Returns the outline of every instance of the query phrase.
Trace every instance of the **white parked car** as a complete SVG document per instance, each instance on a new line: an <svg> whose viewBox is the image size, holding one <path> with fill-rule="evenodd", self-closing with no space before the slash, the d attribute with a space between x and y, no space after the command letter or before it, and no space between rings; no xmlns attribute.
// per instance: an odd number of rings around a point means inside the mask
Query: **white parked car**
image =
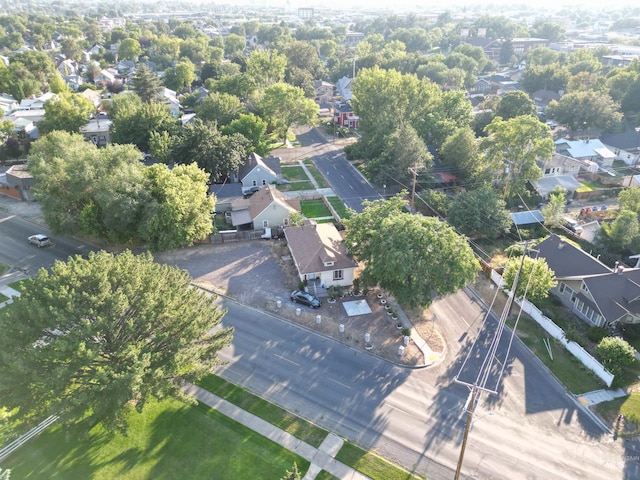
<svg viewBox="0 0 640 480"><path fill-rule="evenodd" d="M41 234L34 234L36 235L29 236L28 239L29 242L39 247L49 246L53 244L52 243L49 237L45 235Z"/></svg>

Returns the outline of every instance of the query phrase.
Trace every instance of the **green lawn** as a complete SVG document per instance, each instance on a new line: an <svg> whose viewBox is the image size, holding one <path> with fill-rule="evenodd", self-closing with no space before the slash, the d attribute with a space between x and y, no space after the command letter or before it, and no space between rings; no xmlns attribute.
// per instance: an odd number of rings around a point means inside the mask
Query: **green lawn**
<svg viewBox="0 0 640 480"><path fill-rule="evenodd" d="M10 297L5 296L4 294L0 293L0 303L2 303L10 299L8 298Z"/></svg>
<svg viewBox="0 0 640 480"><path fill-rule="evenodd" d="M350 218L351 214L340 198L336 196L330 196L326 197L328 202L330 203L341 219Z"/></svg>
<svg viewBox="0 0 640 480"><path fill-rule="evenodd" d="M339 480L338 478L323 470L315 477L316 479L317 480Z"/></svg>
<svg viewBox="0 0 640 480"><path fill-rule="evenodd" d="M132 411L128 419L129 428L127 436L107 432L99 425L84 436L78 431L58 425L31 441L3 462L3 468L12 469L12 478L23 478L81 480L93 478L144 479L172 479L176 478L233 480L254 478L279 479L296 462L301 472L307 472L309 465L307 461L203 404L189 405L175 399L170 399L160 403L150 402L141 414Z"/></svg>
<svg viewBox="0 0 640 480"><path fill-rule="evenodd" d="M291 434L313 446L319 447L327 435L327 431L309 422L290 413L282 408L267 401L249 392L245 389L237 386L215 375L209 375L197 383L202 387L257 416Z"/></svg>
<svg viewBox="0 0 640 480"><path fill-rule="evenodd" d="M298 165L284 165L280 168L282 169L282 174L283 178L287 180L292 182L299 181L307 181L309 180L307 175L302 167Z"/></svg>
<svg viewBox="0 0 640 480"><path fill-rule="evenodd" d="M517 332L518 336L572 393L579 394L598 389L605 388L605 384L565 349L563 345L548 335L534 320L522 317L518 323ZM551 338L552 361L543 342L542 338ZM513 319L509 319L507 323L512 328L514 323Z"/></svg>
<svg viewBox="0 0 640 480"><path fill-rule="evenodd" d="M370 477L374 480L407 480L423 478L412 474L403 469L388 462L382 458L355 445L346 441L341 449L337 454L336 459L355 468L362 473Z"/></svg>
<svg viewBox="0 0 640 480"><path fill-rule="evenodd" d="M8 265L1 263L0 264L0 275L4 274L10 267Z"/></svg>
<svg viewBox="0 0 640 480"><path fill-rule="evenodd" d="M278 190L285 192L288 191L315 190L313 184L308 180L304 181L297 181L290 183L286 184L282 184L277 186Z"/></svg>
<svg viewBox="0 0 640 480"><path fill-rule="evenodd" d="M329 185L324 177L320 172L318 168L316 167L311 159L305 159L304 163L309 172L316 182L319 188L328 188Z"/></svg>
<svg viewBox="0 0 640 480"><path fill-rule="evenodd" d="M28 278L9 283L8 286L18 291L23 292L26 287L27 282L31 280Z"/></svg>
<svg viewBox="0 0 640 480"><path fill-rule="evenodd" d="M301 210L303 215L308 218L316 218L323 217L332 216L330 211L322 200L306 200L301 202Z"/></svg>

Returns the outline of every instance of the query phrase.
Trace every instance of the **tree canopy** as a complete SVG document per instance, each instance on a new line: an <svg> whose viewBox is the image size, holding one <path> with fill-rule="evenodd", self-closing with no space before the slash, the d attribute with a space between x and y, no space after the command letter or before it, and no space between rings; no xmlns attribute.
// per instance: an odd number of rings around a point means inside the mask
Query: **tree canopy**
<svg viewBox="0 0 640 480"><path fill-rule="evenodd" d="M345 222L346 230L345 242L351 253L365 265L361 276L363 285L373 286L378 285L392 294L402 304L410 306L425 306L430 304L434 295L453 293L475 278L479 265L466 241L449 226L436 218L406 213L407 202L400 195L387 200L379 200L364 203L365 207L362 213L355 214Z"/></svg>
<svg viewBox="0 0 640 480"><path fill-rule="evenodd" d="M485 186L475 190L463 192L455 196L453 203L450 207L447 219L450 224L455 227L458 232L470 236L477 236L495 238L508 231L512 223L511 218L504 202L499 193L489 186Z"/></svg>
<svg viewBox="0 0 640 480"><path fill-rule="evenodd" d="M265 89L263 98L259 105L259 109L272 127L280 136L285 142L290 127L295 124L302 125L311 123L317 118L318 110L318 105L311 99L306 98L302 89L283 83L277 83Z"/></svg>
<svg viewBox="0 0 640 480"><path fill-rule="evenodd" d="M149 254L137 256L128 251L115 255L103 251L89 254L88 258L72 257L66 262L56 261L50 272L42 268L13 305L0 317L3 334L0 338L0 390L5 408L19 408L24 415L58 414L69 423L85 421L88 429L101 421L109 428L125 428L124 415L127 405L141 410L149 399L181 395L180 384L184 381L196 381L212 371L219 362L217 352L231 341L232 329L215 329L224 313L214 306L210 297L190 285L191 279L187 273L174 267L155 263Z"/></svg>
<svg viewBox="0 0 640 480"><path fill-rule="evenodd" d="M137 67L132 79L132 87L135 93L140 97L143 102L149 103L160 100L163 89L162 83L157 74L149 69L146 65L142 64Z"/></svg>
<svg viewBox="0 0 640 480"><path fill-rule="evenodd" d="M541 258L535 259L525 255L524 258L520 257L514 257L510 258L505 267L503 278L506 288L511 290L514 284L518 270L522 263L522 268L518 277L516 290L515 294L516 298L522 298L526 294L526 298L531 301L541 300L547 297L550 289L557 285L555 274L549 267L545 260Z"/></svg>
<svg viewBox="0 0 640 480"><path fill-rule="evenodd" d="M45 103L44 107L45 113L45 118L38 123L38 128L41 135L48 133L55 130L60 130L72 133L78 133L80 128L88 123L90 115L96 110L93 103L81 94L69 93L61 93L57 98L53 98Z"/></svg>

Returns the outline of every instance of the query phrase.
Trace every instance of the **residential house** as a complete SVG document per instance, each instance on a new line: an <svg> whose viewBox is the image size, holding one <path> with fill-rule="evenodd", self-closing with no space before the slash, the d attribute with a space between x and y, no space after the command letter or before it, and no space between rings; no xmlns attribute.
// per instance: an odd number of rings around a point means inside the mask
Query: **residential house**
<svg viewBox="0 0 640 480"><path fill-rule="evenodd" d="M33 177L29 172L26 164L12 165L4 174L0 174L0 194L24 201L34 201L35 199L31 191L31 187L33 183Z"/></svg>
<svg viewBox="0 0 640 480"><path fill-rule="evenodd" d="M620 324L633 324L640 323L640 268L624 268L618 265L612 269L584 251L556 235L552 235L536 247L537 258L543 258L554 272L558 283L550 292L556 297L577 316L591 325L601 327L608 327Z"/></svg>
<svg viewBox="0 0 640 480"><path fill-rule="evenodd" d="M77 74L79 71L77 62L71 59L62 59L58 65L57 70L63 77L66 76Z"/></svg>
<svg viewBox="0 0 640 480"><path fill-rule="evenodd" d="M462 39L462 42L469 44L473 46L482 48L486 56L491 60L495 62L500 63L501 52L504 39L493 39L480 36L475 36L473 37L467 37Z"/></svg>
<svg viewBox="0 0 640 480"><path fill-rule="evenodd" d="M363 41L365 37L364 33L360 32L347 32L344 43L350 46L354 46Z"/></svg>
<svg viewBox="0 0 640 480"><path fill-rule="evenodd" d="M176 96L176 92L167 88L163 88L162 95L163 103L168 106L169 110L170 110L172 115L176 118L180 117L180 110L181 106L179 101Z"/></svg>
<svg viewBox="0 0 640 480"><path fill-rule="evenodd" d="M358 265L348 254L341 235L333 223L326 223L318 224L312 220L306 220L302 226L284 228L284 234L300 279L312 293L317 293L319 287L327 288L331 286L348 286L353 284L354 273Z"/></svg>
<svg viewBox="0 0 640 480"><path fill-rule="evenodd" d="M276 183L282 183L281 158L274 156L263 158L254 152L248 156L244 163L240 168L237 176L242 186L242 192L243 194L257 188L261 188L266 185Z"/></svg>
<svg viewBox="0 0 640 480"><path fill-rule="evenodd" d="M89 88L88 88L81 92L81 95L90 100L96 108L102 103L102 98L100 93L96 91Z"/></svg>
<svg viewBox="0 0 640 480"><path fill-rule="evenodd" d="M325 104L332 103L334 95L334 90L335 88L333 84L322 80L314 80L314 100L319 104Z"/></svg>
<svg viewBox="0 0 640 480"><path fill-rule="evenodd" d="M542 115L546 114L546 110L549 104L552 100L559 101L561 97L559 93L549 90L541 89L543 90L538 90L531 95L533 101L537 111L538 115Z"/></svg>
<svg viewBox="0 0 640 480"><path fill-rule="evenodd" d="M550 159L543 162L539 161L538 164L544 175L536 182L531 183L543 199L547 199L549 195L557 186L562 188L566 191L567 198L571 198L580 185L576 178L582 168L594 168L597 172L597 165L592 162L587 163L567 156L559 153L553 153Z"/></svg>
<svg viewBox="0 0 640 480"><path fill-rule="evenodd" d="M222 184L211 184L209 187L209 195L215 195L215 212L224 212L226 216L230 219L231 212L234 202L237 204L243 200L243 195L241 183L226 183Z"/></svg>
<svg viewBox="0 0 640 480"><path fill-rule="evenodd" d="M335 86L336 94L337 96L342 97L345 101L349 101L353 98L351 90L352 84L353 79L345 76L338 80Z"/></svg>
<svg viewBox="0 0 640 480"><path fill-rule="evenodd" d="M126 60L121 60L116 66L116 71L117 69L119 75L124 76L126 76L135 71L135 64L132 60L128 60L124 59Z"/></svg>
<svg viewBox="0 0 640 480"><path fill-rule="evenodd" d="M80 128L80 134L84 136L85 140L93 143L99 147L104 147L110 143L110 127L112 124L112 120L98 118L89 121L89 122Z"/></svg>
<svg viewBox="0 0 640 480"><path fill-rule="evenodd" d="M605 170L611 167L616 156L613 152L609 149L598 139L587 139L574 141L562 138L555 141L555 147L557 152L576 159L587 160L597 163L599 167Z"/></svg>
<svg viewBox="0 0 640 480"><path fill-rule="evenodd" d="M2 111L2 115L7 115L11 114L14 110L18 108L19 104L15 98L11 95L6 93L0 93L0 110Z"/></svg>
<svg viewBox="0 0 640 480"><path fill-rule="evenodd" d="M47 92L37 97L33 96L22 100L16 110L20 111L35 110L40 110L44 108L44 104L49 100L58 96L51 92Z"/></svg>
<svg viewBox="0 0 640 480"><path fill-rule="evenodd" d="M81 75L73 74L75 75L70 75L62 77L67 85L72 91L77 92L80 86L84 84L84 80L82 76Z"/></svg>
<svg viewBox="0 0 640 480"><path fill-rule="evenodd" d="M6 119L13 121L16 126L21 125L21 129L26 128L28 129L27 125L31 122L36 123L44 118L45 114L45 110L41 108L40 109L24 110L16 110L9 116ZM29 132L32 137L33 137L33 133ZM22 123L17 122L20 120ZM37 134L36 136L33 138L37 138Z"/></svg>
<svg viewBox="0 0 640 480"><path fill-rule="evenodd" d="M94 76L94 84L100 88L105 88L115 82L116 78L117 71L113 69L105 69L102 70Z"/></svg>
<svg viewBox="0 0 640 480"><path fill-rule="evenodd" d="M497 89L498 88L494 89L492 83L487 79L481 77L473 84L469 90L471 94L480 95L485 95L493 93L493 94L497 93Z"/></svg>
<svg viewBox="0 0 640 480"><path fill-rule="evenodd" d="M334 120L338 125L349 128L353 129L357 129L359 122L359 118L353 111L351 104L348 102L341 102L336 104L334 108Z"/></svg>
<svg viewBox="0 0 640 480"><path fill-rule="evenodd" d="M631 128L621 133L605 133L600 136L600 141L615 154L615 158L623 161L628 165L635 165L640 164L640 129L635 129Z"/></svg>
<svg viewBox="0 0 640 480"><path fill-rule="evenodd" d="M548 39L534 38L513 38L511 41L511 45L514 55L521 57L529 51L535 48L540 47L548 47L550 42Z"/></svg>
<svg viewBox="0 0 640 480"><path fill-rule="evenodd" d="M299 198L289 198L283 193L279 191L272 185L266 185L248 199L240 199L232 204L231 219L232 225L240 228L257 230L272 227L288 225L291 212L300 212L300 202Z"/></svg>
<svg viewBox="0 0 640 480"><path fill-rule="evenodd" d="M35 121L29 118L17 117L12 116L4 118L13 123L14 127L14 132L23 132L31 138L36 140L39 136L39 132Z"/></svg>

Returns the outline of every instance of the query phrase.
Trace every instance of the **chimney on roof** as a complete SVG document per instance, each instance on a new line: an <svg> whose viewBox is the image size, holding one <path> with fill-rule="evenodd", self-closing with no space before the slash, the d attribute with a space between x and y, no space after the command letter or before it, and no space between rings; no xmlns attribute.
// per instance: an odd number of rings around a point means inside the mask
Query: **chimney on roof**
<svg viewBox="0 0 640 480"><path fill-rule="evenodd" d="M566 242L564 238L560 238L559 240L558 249L563 249L566 243Z"/></svg>
<svg viewBox="0 0 640 480"><path fill-rule="evenodd" d="M616 271L616 272L618 275L622 275L624 271L624 267L622 265L618 265Z"/></svg>

